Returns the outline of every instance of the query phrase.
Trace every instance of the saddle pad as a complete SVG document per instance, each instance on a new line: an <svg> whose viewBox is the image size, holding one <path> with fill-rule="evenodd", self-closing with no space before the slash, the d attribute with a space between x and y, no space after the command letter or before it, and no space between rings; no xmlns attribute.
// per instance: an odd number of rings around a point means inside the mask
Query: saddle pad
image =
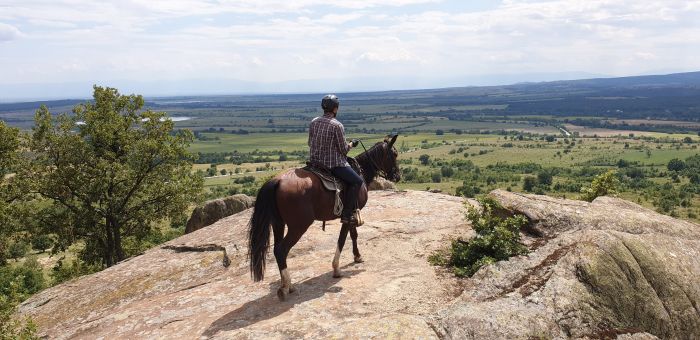
<svg viewBox="0 0 700 340"><path fill-rule="evenodd" d="M343 181L335 177L329 172L310 165L308 165L302 169L313 173L318 176L322 183L324 188L327 190L332 191L340 190L341 192L344 188L344 184Z"/></svg>

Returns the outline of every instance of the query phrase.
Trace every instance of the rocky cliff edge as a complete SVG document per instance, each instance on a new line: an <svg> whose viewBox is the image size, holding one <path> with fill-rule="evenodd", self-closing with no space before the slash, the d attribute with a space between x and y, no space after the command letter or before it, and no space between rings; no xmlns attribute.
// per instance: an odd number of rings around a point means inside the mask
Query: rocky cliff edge
<svg viewBox="0 0 700 340"><path fill-rule="evenodd" d="M581 338L691 339L700 337L700 226L656 213L621 199L602 197L591 203L495 190L490 194L503 204L506 213L524 213L530 221L522 234L531 253L483 268L470 279L458 279L442 268L430 266L426 257L449 244L450 238L474 235L464 218L464 201L458 197L415 191L371 191L368 206L362 211L366 224L359 228L359 248L366 262L354 264L349 241L340 260L344 277L333 279L331 265L339 228L337 221L328 224L324 233L316 222L291 252L288 262L293 282L299 290L282 303L275 294L280 279L271 254L265 280L254 284L248 274L245 233L250 209L150 250L115 267L39 292L20 306L20 313L32 316L42 334L52 338L149 338L321 338L338 337L490 339Z"/></svg>

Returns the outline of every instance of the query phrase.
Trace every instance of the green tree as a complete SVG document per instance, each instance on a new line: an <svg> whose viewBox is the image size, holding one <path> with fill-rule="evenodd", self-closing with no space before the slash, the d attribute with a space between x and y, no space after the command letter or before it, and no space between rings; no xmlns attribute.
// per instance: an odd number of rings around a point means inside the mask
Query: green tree
<svg viewBox="0 0 700 340"><path fill-rule="evenodd" d="M535 177L531 176L526 176L524 179L523 186L523 190L530 192L533 190L537 183L537 179Z"/></svg>
<svg viewBox="0 0 700 340"><path fill-rule="evenodd" d="M545 186L549 186L551 185L553 181L553 177L551 172L546 170L539 172L537 175L537 180L539 184Z"/></svg>
<svg viewBox="0 0 700 340"><path fill-rule="evenodd" d="M444 177L452 177L454 174L454 170L452 167L446 166L442 166L441 169L441 175Z"/></svg>
<svg viewBox="0 0 700 340"><path fill-rule="evenodd" d="M19 240L16 241L11 243L9 247L9 257L16 260L23 257L28 253L29 249L29 248L28 244L23 241Z"/></svg>
<svg viewBox="0 0 700 340"><path fill-rule="evenodd" d="M94 86L94 101L78 105L73 110L74 116L64 114L54 117L44 105L36 112L30 150L35 154L31 169L24 174L35 183L36 191L52 201L52 205L43 211L52 222L48 231L59 236L57 244L64 248L78 240L85 240L85 247L80 256L89 264L98 263L108 267L126 258L121 241L126 237L133 236L137 238L147 235L156 223L166 218L179 216L193 200L198 199L202 190L203 178L191 172L193 157L186 151L194 136L187 130L173 131L174 123L161 112L143 110L144 98L136 95L121 95L116 89Z"/></svg>
<svg viewBox="0 0 700 340"><path fill-rule="evenodd" d="M673 159L672 159L668 162L667 167L669 171L682 171L686 166L685 162L679 159L675 158Z"/></svg>
<svg viewBox="0 0 700 340"><path fill-rule="evenodd" d="M423 154L419 156L419 160L422 165L426 165L430 163L430 156L426 154Z"/></svg>
<svg viewBox="0 0 700 340"><path fill-rule="evenodd" d="M18 129L7 126L4 122L0 120L0 265L4 265L9 254L9 248L10 244L9 239L21 224L18 219L19 206L24 195L24 193L17 184L16 177L12 175L16 168L20 159L18 151L20 146L20 134Z"/></svg>
<svg viewBox="0 0 700 340"><path fill-rule="evenodd" d="M620 183L617 174L614 170L610 170L605 173L599 175L594 178L590 186L584 187L581 190L581 195L580 199L590 202L600 196L613 196L617 194Z"/></svg>
<svg viewBox="0 0 700 340"><path fill-rule="evenodd" d="M38 250L42 253L46 251L47 249L51 248L53 242L51 237L49 235L45 234L37 234L39 235L34 235L31 240L32 247L37 250Z"/></svg>

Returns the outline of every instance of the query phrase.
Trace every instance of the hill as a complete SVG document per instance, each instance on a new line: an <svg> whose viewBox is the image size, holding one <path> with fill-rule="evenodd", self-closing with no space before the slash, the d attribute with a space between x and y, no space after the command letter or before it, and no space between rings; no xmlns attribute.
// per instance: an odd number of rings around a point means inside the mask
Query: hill
<svg viewBox="0 0 700 340"><path fill-rule="evenodd" d="M614 338L619 335L629 338L691 338L700 332L700 225L663 216L621 199L602 197L591 203L498 191L490 193L511 213L524 213L531 222L522 232L531 254L482 268L472 279L459 279L427 262L427 255L444 247L452 237L473 235L463 218L464 208L462 198L416 191L373 191L363 214L366 224L358 229L364 263L354 264L347 245L340 262L345 278L333 279L331 265L339 225L331 222L324 233L316 223L290 253L289 269L298 290L285 302L279 302L275 293L280 280L276 268L269 265L264 282L252 283L247 269L245 232L250 210L232 216L103 271L43 291L20 305L20 313L34 317L41 333L53 339L74 338L328 338L332 337L421 338Z"/></svg>
<svg viewBox="0 0 700 340"><path fill-rule="evenodd" d="M474 86L416 90L340 93L343 103L343 114L353 119L361 120L370 112L370 116L394 114L429 115L456 118L477 114L489 116L534 115L573 116L593 116L611 118L646 118L692 120L700 120L700 71L676 74L558 81L492 86ZM156 97L148 98L146 106L156 110L166 111L174 115L204 118L208 121L193 125L184 124L183 127L194 127L229 126L231 116L237 117L253 111L254 116L274 116L279 113L288 118L290 111L295 115L314 115L318 109L318 100L324 94L268 94L264 95L235 95ZM71 107L82 100L55 100L39 102L0 103L0 119L17 126L30 127L34 111L41 105L47 105L51 111L69 112Z"/></svg>

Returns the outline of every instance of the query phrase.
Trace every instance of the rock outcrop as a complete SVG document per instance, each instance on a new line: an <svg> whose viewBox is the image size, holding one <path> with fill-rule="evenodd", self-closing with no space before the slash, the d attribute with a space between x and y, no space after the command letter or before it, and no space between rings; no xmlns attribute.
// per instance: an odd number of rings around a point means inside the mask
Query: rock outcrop
<svg viewBox="0 0 700 340"><path fill-rule="evenodd" d="M396 186L395 183L385 179L381 177L376 177L375 180L370 183L367 189L371 191L376 190L396 190Z"/></svg>
<svg viewBox="0 0 700 340"><path fill-rule="evenodd" d="M203 206L195 208L186 224L185 233L190 233L212 224L225 217L235 214L252 207L254 203L254 198L248 196L243 194L237 194L222 199L218 199L207 201Z"/></svg>
<svg viewBox="0 0 700 340"><path fill-rule="evenodd" d="M603 197L591 203L498 191L491 192L510 213L524 213L532 223L522 231L531 253L482 268L472 279L458 279L444 269L427 264L427 257L457 236L468 237L474 234L464 220L464 200L448 195L414 191L372 191L363 214L366 224L359 228L359 248L366 262L353 264L349 239L341 259L343 278L333 279L331 265L339 228L337 222L328 223L325 234L315 223L290 253L289 269L297 291L285 302L279 302L276 295L280 277L270 253L265 280L254 284L248 274L245 232L251 209L241 212L108 269L40 292L19 306L22 314L32 316L41 334L53 339L76 338L373 338L531 339L542 338L694 339L700 334L700 225L663 216L623 200Z"/></svg>
<svg viewBox="0 0 700 340"><path fill-rule="evenodd" d="M451 306L439 312L436 323L440 334L454 338L611 338L624 334L636 334L642 339L652 335L666 339L690 339L700 337L700 226L653 212L635 204L617 198L601 197L591 202L556 199L545 196L526 195L497 190L491 193L509 212L525 214L531 222L524 232L532 253L481 269L467 284L464 294Z"/></svg>

